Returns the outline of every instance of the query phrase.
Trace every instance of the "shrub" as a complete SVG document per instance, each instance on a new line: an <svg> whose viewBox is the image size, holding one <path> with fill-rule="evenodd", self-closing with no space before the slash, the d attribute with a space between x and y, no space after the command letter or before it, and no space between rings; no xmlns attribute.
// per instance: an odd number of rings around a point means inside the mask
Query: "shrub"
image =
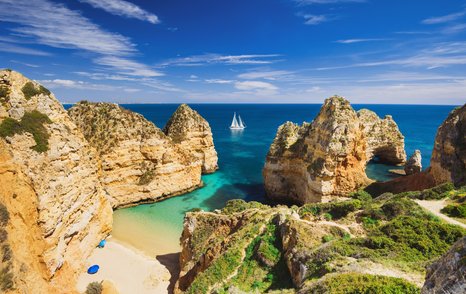
<svg viewBox="0 0 466 294"><path fill-rule="evenodd" d="M6 230L2 228L0 228L0 243L2 243L8 239L8 234Z"/></svg>
<svg viewBox="0 0 466 294"><path fill-rule="evenodd" d="M8 244L4 244L1 249L2 253L2 262L6 262L10 260L11 260L12 256L12 252L10 246Z"/></svg>
<svg viewBox="0 0 466 294"><path fill-rule="evenodd" d="M360 200L362 202L368 202L372 200L372 196L367 192L363 190L359 190L359 191L351 193L350 196L351 198Z"/></svg>
<svg viewBox="0 0 466 294"><path fill-rule="evenodd" d="M315 294L332 293L359 294L387 293L388 294L419 294L421 290L414 285L400 278L397 278L385 276L379 276L367 274L346 273L329 277L321 282L315 284L306 292Z"/></svg>
<svg viewBox="0 0 466 294"><path fill-rule="evenodd" d="M155 176L155 174L154 170L145 170L141 176L140 176L138 184L141 185L146 185L153 181L152 180Z"/></svg>
<svg viewBox="0 0 466 294"><path fill-rule="evenodd" d="M264 209L265 208L269 208L268 206L255 201L253 201L247 202L241 199L234 199L227 201L226 206L222 209L222 213L226 214L230 214L239 212L243 211L247 209L256 208Z"/></svg>
<svg viewBox="0 0 466 294"><path fill-rule="evenodd" d="M0 98L5 98L9 95L9 91L8 87L1 85L0 86Z"/></svg>
<svg viewBox="0 0 466 294"><path fill-rule="evenodd" d="M322 241L325 243L329 242L335 239L336 238L332 235L325 235L322 237Z"/></svg>
<svg viewBox="0 0 466 294"><path fill-rule="evenodd" d="M10 268L11 266L9 263L8 266L4 267L0 272L0 289L3 291L12 290L14 286L13 277L13 273L10 272Z"/></svg>
<svg viewBox="0 0 466 294"><path fill-rule="evenodd" d="M88 284L86 288L85 294L101 294L103 290L102 283L100 282L92 282Z"/></svg>
<svg viewBox="0 0 466 294"><path fill-rule="evenodd" d="M4 205L0 203L0 226L5 227L9 220L9 213L5 205Z"/></svg>
<svg viewBox="0 0 466 294"><path fill-rule="evenodd" d="M463 204L452 204L448 205L441 210L441 212L448 215L452 217L465 218L466 218L466 203L461 203Z"/></svg>
<svg viewBox="0 0 466 294"><path fill-rule="evenodd" d="M40 153L44 152L48 150L48 143L49 135L44 125L52 123L47 115L43 114L36 110L25 113L22 118L19 122L14 119L10 118L6 118L0 125L0 137L4 138L8 136L12 136L15 134L21 134L25 132L32 134L36 144L36 145L30 148Z"/></svg>
<svg viewBox="0 0 466 294"><path fill-rule="evenodd" d="M299 209L299 214L302 216L309 214L316 216L323 214L330 214L332 218L337 219L347 216L351 212L355 211L361 208L362 204L360 200L354 199L343 201L338 202L320 203L315 203L307 204L303 206Z"/></svg>
<svg viewBox="0 0 466 294"><path fill-rule="evenodd" d="M38 89L36 87L33 82L28 82L23 86L22 91L26 100L30 100L33 96L41 94L49 95L51 94L49 90L44 87L40 85Z"/></svg>
<svg viewBox="0 0 466 294"><path fill-rule="evenodd" d="M422 200L439 200L444 198L448 196L449 192L455 189L455 186L451 183L445 183L435 187L421 191L418 195L414 194L415 197Z"/></svg>
<svg viewBox="0 0 466 294"><path fill-rule="evenodd" d="M324 213L324 215L323 215L325 219L325 220L329 221L332 220L332 215L329 213Z"/></svg>

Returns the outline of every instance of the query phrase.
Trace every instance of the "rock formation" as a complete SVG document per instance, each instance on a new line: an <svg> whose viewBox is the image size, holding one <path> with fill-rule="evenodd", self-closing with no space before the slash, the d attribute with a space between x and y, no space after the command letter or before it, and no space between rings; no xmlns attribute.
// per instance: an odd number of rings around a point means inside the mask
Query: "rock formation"
<svg viewBox="0 0 466 294"><path fill-rule="evenodd" d="M11 249L14 287L21 289L22 293L47 293L62 292L73 293L77 273L82 271L83 263L101 239L111 231L112 210L98 178L97 158L95 153L61 105L47 89L16 72L4 69L0 74L0 200L12 216L7 228Z"/></svg>
<svg viewBox="0 0 466 294"><path fill-rule="evenodd" d="M322 201L322 197L331 196L345 196L349 193L367 185L371 181L366 177L365 169L367 162L375 156L388 163L399 164L405 161L404 138L399 131L395 122L388 116L382 120L373 112L366 110L362 110L358 113L351 107L348 101L341 97L335 96L326 100L316 118L310 123L305 123L301 126L288 122L279 127L277 134L267 156L263 172L265 187L268 197L275 200L298 203L299 204Z"/></svg>
<svg viewBox="0 0 466 294"><path fill-rule="evenodd" d="M410 175L421 172L422 170L422 162L421 164L422 158L420 150L415 150L415 151L406 163L404 169L406 175Z"/></svg>
<svg viewBox="0 0 466 294"><path fill-rule="evenodd" d="M89 142L98 152L100 156L101 172L101 180L109 195L114 208L161 200L171 196L178 195L192 190L202 185L201 178L201 162L192 155L188 148L196 148L194 145L183 147L175 143L151 122L147 120L141 115L125 109L115 104L80 102L68 110L70 116ZM177 116L177 124L183 125L183 117ZM187 121L193 121L190 116Z"/></svg>
<svg viewBox="0 0 466 294"><path fill-rule="evenodd" d="M465 275L466 271L466 237L463 237L462 239L456 242L446 254L445 254L438 260L428 267L427 271L426 280L421 292L423 294L448 293L466 293L466 279Z"/></svg>
<svg viewBox="0 0 466 294"><path fill-rule="evenodd" d="M406 161L406 155L404 147L404 137L399 130L397 125L391 115L386 115L384 119L380 119L375 112L365 109L361 109L357 113L366 138L368 148L366 150L368 160L376 156L380 162L397 165L402 164Z"/></svg>
<svg viewBox="0 0 466 294"><path fill-rule="evenodd" d="M217 153L215 150L211 129L208 122L200 115L186 104L181 104L173 114L167 123L163 130L165 134L171 138L174 142L190 152L190 153L202 163L202 173L211 173L218 169L217 161L218 163Z"/></svg>
<svg viewBox="0 0 466 294"><path fill-rule="evenodd" d="M448 116L438 129L430 162L431 165L424 171L404 177L381 183L373 183L366 190L375 196L386 192L400 193L401 192L427 189L447 182L452 182L457 186L466 185L466 104L461 107L454 109Z"/></svg>

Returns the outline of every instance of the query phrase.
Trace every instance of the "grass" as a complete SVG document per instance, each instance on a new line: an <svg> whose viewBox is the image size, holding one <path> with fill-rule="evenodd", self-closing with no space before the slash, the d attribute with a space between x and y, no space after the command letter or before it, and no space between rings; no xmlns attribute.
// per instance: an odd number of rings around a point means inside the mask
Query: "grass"
<svg viewBox="0 0 466 294"><path fill-rule="evenodd" d="M26 100L30 100L33 97L40 94L49 95L52 93L47 89L41 85L39 85L38 89L32 82L28 82L22 87L22 91Z"/></svg>
<svg viewBox="0 0 466 294"><path fill-rule="evenodd" d="M375 293L382 294L419 294L421 290L414 285L402 279L384 276L380 276L365 274L347 273L345 274L341 274L330 277L321 282L314 285L308 290L308 293L319 294L335 294L339 293L352 294L371 294Z"/></svg>
<svg viewBox="0 0 466 294"><path fill-rule="evenodd" d="M0 137L4 138L8 136L12 136L16 134L21 134L25 132L32 134L35 141L36 145L30 148L40 153L44 152L48 150L48 143L49 135L44 125L52 123L48 116L36 110L30 112L26 112L23 116L20 121L10 118L4 119L0 126Z"/></svg>

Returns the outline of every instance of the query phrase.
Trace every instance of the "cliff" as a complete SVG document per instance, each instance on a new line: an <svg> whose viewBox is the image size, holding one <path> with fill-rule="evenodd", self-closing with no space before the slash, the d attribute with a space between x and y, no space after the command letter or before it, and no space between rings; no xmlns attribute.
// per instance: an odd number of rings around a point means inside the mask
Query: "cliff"
<svg viewBox="0 0 466 294"><path fill-rule="evenodd" d="M301 207L271 207L255 202L247 203L241 200L230 200L224 209L213 212L190 212L186 214L181 242L182 248L180 259L181 273L176 285L175 293L261 293L270 291L276 293L419 293L419 288L424 283L425 265L446 253L453 243L463 237L466 233L464 229L434 219L411 198L419 195L387 194L373 200L367 193L360 192L353 195L353 199L340 202L306 204ZM452 195L462 192L453 190L448 192Z"/></svg>
<svg viewBox="0 0 466 294"><path fill-rule="evenodd" d="M466 283L464 275L466 272L466 237L464 237L454 244L448 252L444 254L441 258L428 267L427 271L426 280L421 293L425 294L436 293L466 293Z"/></svg>
<svg viewBox="0 0 466 294"><path fill-rule="evenodd" d="M141 115L125 109L115 104L80 102L69 109L68 113L89 142L99 153L101 172L101 181L109 195L113 208L128 206L146 202L153 202L190 191L202 185L201 178L201 162L194 157L189 150L176 144L158 128ZM183 119L178 117L179 122Z"/></svg>
<svg viewBox="0 0 466 294"><path fill-rule="evenodd" d="M163 130L165 134L171 138L174 142L192 154L202 165L202 173L212 173L218 169L218 160L217 153L215 149L211 129L208 122L200 115L186 104L181 104L173 114L167 123Z"/></svg>
<svg viewBox="0 0 466 294"><path fill-rule="evenodd" d="M371 182L366 176L365 169L367 162L376 156L381 160L393 164L399 164L405 162L404 139L395 123L389 115L384 119L380 119L376 114L368 110L362 110L358 113L351 107L349 102L341 97L335 96L326 100L316 118L310 123L306 123L301 126L288 122L279 127L277 134L267 156L263 173L266 192L269 198L279 201L291 202L299 204L322 201L325 197L344 196L353 191L365 186Z"/></svg>
<svg viewBox="0 0 466 294"><path fill-rule="evenodd" d="M6 229L8 233L7 239L11 250L11 262L10 269L13 288L22 293L33 293L73 292L77 273L82 271L84 261L102 238L110 232L112 220L112 210L98 178L97 158L94 152L61 105L47 89L16 72L4 69L0 75L0 199L11 217Z"/></svg>
<svg viewBox="0 0 466 294"><path fill-rule="evenodd" d="M430 162L431 165L426 170L404 177L381 183L375 183L367 187L367 191L374 195L378 195L385 192L401 193L400 192L420 190L430 188L443 183L451 182L458 186L466 185L466 104L453 110L439 127L435 139L434 147ZM420 153L418 158L414 161L420 161ZM416 170L420 170L420 163Z"/></svg>

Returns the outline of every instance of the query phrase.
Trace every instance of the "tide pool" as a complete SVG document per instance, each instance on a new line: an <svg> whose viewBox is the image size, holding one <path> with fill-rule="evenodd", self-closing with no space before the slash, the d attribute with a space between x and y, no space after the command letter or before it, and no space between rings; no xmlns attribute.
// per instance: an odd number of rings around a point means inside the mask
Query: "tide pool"
<svg viewBox="0 0 466 294"><path fill-rule="evenodd" d="M298 105L294 104L275 105L253 104L230 105L222 104L193 104L189 105L201 114L211 125L216 149L219 157L219 169L216 173L203 176L204 187L187 194L165 200L161 202L117 210L114 214L113 236L118 239L152 255L166 254L179 251L179 239L181 235L184 213L194 208L209 210L220 208L230 199L241 199L265 202L262 173L265 157L279 125L289 120L297 123L310 122L317 114L321 105L312 104ZM376 112L379 116L392 115L405 137L406 150L409 157L415 149L420 149L423 156L423 167L428 167L437 128L455 106L379 105L352 105L356 110L367 108ZM142 114L162 129L178 105L167 104L151 105L134 104L121 106ZM378 180L388 180L394 176L387 172L394 166L371 163L366 170L370 178ZM229 126L234 112L240 113L247 126L244 131L230 131Z"/></svg>

